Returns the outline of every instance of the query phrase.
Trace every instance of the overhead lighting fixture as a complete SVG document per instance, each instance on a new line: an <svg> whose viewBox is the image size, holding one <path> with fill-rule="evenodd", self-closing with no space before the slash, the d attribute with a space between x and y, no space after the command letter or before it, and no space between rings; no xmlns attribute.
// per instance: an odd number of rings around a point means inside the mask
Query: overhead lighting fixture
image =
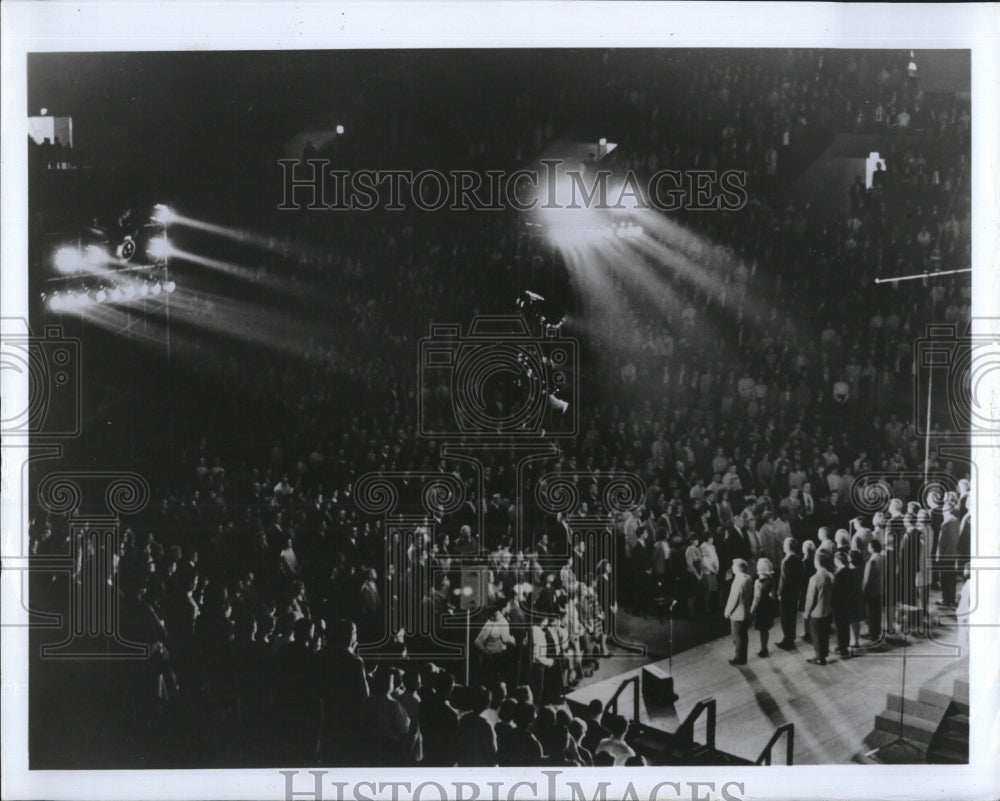
<svg viewBox="0 0 1000 801"><path fill-rule="evenodd" d="M135 241L131 236L126 236L120 245L117 247L116 252L117 257L123 261L130 261L135 255L137 248Z"/></svg>
<svg viewBox="0 0 1000 801"><path fill-rule="evenodd" d="M175 215L172 210L162 203L154 205L151 217L152 221L158 223L165 224L173 220Z"/></svg>
<svg viewBox="0 0 1000 801"><path fill-rule="evenodd" d="M58 248L53 257L53 263L57 271L66 274L80 271L83 264L83 259L78 249L70 246L66 246Z"/></svg>
<svg viewBox="0 0 1000 801"><path fill-rule="evenodd" d="M91 267L96 267L104 264L108 259L108 254L104 249L97 245L90 244L84 249L83 258L84 262Z"/></svg>
<svg viewBox="0 0 1000 801"><path fill-rule="evenodd" d="M153 259L158 261L166 259L169 255L170 249L169 243L165 237L154 237L148 241L146 252L148 256Z"/></svg>

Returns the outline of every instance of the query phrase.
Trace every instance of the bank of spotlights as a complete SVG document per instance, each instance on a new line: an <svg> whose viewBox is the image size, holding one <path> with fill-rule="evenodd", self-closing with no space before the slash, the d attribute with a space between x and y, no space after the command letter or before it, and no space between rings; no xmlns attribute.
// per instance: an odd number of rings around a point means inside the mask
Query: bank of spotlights
<svg viewBox="0 0 1000 801"><path fill-rule="evenodd" d="M640 225L632 223L621 223L614 226L614 235L619 238L627 239L640 237L643 233L643 229Z"/></svg>
<svg viewBox="0 0 1000 801"><path fill-rule="evenodd" d="M67 312L78 311L92 305L110 305L128 302L134 300L172 294L176 289L176 283L170 280L164 282L132 281L121 285L103 286L89 290L84 289L61 292L43 296L49 310L55 312Z"/></svg>

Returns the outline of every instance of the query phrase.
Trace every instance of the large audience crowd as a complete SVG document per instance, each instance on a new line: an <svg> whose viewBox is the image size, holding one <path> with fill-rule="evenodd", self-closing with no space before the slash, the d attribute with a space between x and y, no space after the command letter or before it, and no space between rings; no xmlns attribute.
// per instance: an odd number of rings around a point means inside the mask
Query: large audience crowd
<svg viewBox="0 0 1000 801"><path fill-rule="evenodd" d="M582 342L578 437L557 440L553 456L519 467L513 448L481 449L472 460L417 434L418 393L431 404L451 403L446 390L416 382L417 343L433 319L467 323L479 312L512 310L493 300L557 270L560 255L515 221L497 218L487 226L359 223L348 246L333 242L327 224L303 214L275 218L273 247L261 275L278 263L291 288L326 299L349 337L326 342L304 339L294 360L248 342L230 364L196 366L175 394L178 419L204 426L172 453L157 502L127 525L118 559L123 634L154 647L157 659L121 667L130 716L164 735L160 746L197 761L221 743L250 761L434 766L642 764L626 740L627 722L597 706L574 718L562 698L614 648L617 616L659 614L676 603L679 616L724 615L732 621L737 664L746 662L749 628L761 631L761 657L769 655L767 633L779 619L786 650L804 633L824 665L832 622L843 658L861 648L861 621L873 642L928 606L933 585L946 605L958 604L956 581L972 547L967 468L960 462L925 461L924 440L913 418L913 342L930 322L967 323L971 290L960 277L871 288L875 276L969 266L969 105L951 96L925 95L901 54L693 55L648 81L579 87L557 98L526 96L522 113L540 120L527 141L490 140L473 149L480 158L533 152L599 94L628 121L615 168L748 167L751 202L744 211L681 218L690 233L683 247L702 278L675 286L678 314L665 319L651 303L624 303L592 330L565 329ZM849 189L850 214L834 219L777 192L780 180L805 165L831 129L884 133L884 172ZM400 526L374 510L362 476L381 471L399 484ZM550 512L536 501L543 474L563 474L575 485L575 501L565 512ZM38 514L31 535L36 554L68 549L66 519ZM640 476L646 489L622 505L607 488L628 472ZM456 483L461 504L427 488L443 478ZM609 276L609 293L628 297L624 276ZM677 69L695 77L663 88Z"/></svg>

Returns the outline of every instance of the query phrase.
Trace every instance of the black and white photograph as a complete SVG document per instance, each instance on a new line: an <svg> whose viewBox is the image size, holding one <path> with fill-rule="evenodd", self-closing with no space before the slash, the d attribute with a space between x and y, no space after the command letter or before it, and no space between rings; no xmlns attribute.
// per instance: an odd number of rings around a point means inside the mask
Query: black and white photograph
<svg viewBox="0 0 1000 801"><path fill-rule="evenodd" d="M415 21L422 4L379 5L368 39L355 27L363 9L259 7L230 38L199 24L203 46L154 39L155 24L181 38L194 33L161 5L121 4L128 21L147 27L135 41L107 5L79 6L93 41L69 38L71 7L53 4L62 38L24 27L32 4L7 3L4 27L3 371L4 759L8 797L499 798L657 798L872 797L994 798L998 787L997 538L1000 329L995 307L997 127L996 29L977 35L975 12L937 41L901 8L867 39L870 14L819 35L800 4L751 4L744 43L731 21L724 44L701 32L672 40L641 29L642 8L665 4L620 4L635 40L613 23L608 36L482 39L443 24L458 5L424 9L443 25ZM492 20L525 12L524 27L557 26L587 8L612 18L619 4L489 4ZM788 12L814 35L766 42L766 16Z"/></svg>

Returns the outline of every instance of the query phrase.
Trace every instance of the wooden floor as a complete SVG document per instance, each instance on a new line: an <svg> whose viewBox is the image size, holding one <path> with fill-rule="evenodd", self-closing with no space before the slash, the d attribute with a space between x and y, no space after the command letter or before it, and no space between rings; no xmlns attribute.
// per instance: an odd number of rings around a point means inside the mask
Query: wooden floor
<svg viewBox="0 0 1000 801"><path fill-rule="evenodd" d="M795 764L825 764L850 763L855 756L871 749L862 741L874 728L875 717L885 709L887 693L900 694L904 649L906 653L906 699L915 699L922 685L950 696L955 678L968 678L968 659L960 659L955 651L956 629L943 620L931 629L932 639L909 637L907 648L898 634L877 648L845 661L833 654L827 667L810 665L806 660L814 655L811 646L799 640L797 649L789 652L771 647L769 658L758 657L759 643L756 632L751 632L749 664L738 668L728 664L734 649L728 636L690 649L674 657L672 671L679 700L673 706L649 709L640 699L640 721L672 732L700 699L715 698L717 702L716 744L719 749L755 760L777 726L789 721L795 723ZM584 704L595 698L607 701L623 681L641 671L641 666L584 686L567 696ZM632 688L621 695L619 713L632 717ZM774 763L783 764L783 744L779 744ZM703 741L704 719L696 726L696 738ZM652 664L669 674L667 659ZM776 626L771 635L780 638L780 629Z"/></svg>

